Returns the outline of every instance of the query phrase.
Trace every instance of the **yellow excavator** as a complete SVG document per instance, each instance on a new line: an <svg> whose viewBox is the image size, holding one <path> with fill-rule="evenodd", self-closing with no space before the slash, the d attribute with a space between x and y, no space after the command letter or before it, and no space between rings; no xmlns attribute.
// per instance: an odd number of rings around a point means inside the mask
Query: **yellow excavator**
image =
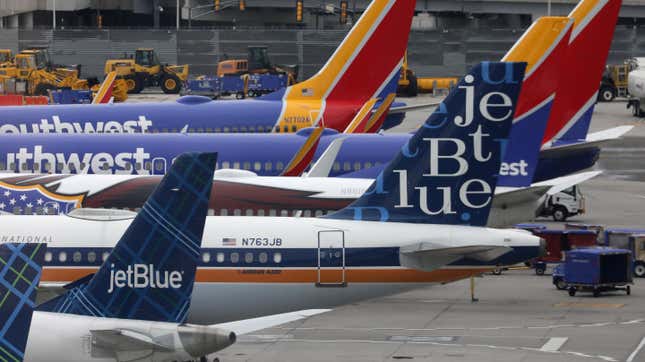
<svg viewBox="0 0 645 362"><path fill-rule="evenodd" d="M173 65L161 64L157 55L153 48L140 48L135 51L134 57L128 57L121 59L111 59L106 61L104 72L106 75L114 70L117 73L119 78L123 79L127 85L128 93L139 93L146 87L150 87L159 86L165 94L175 94L179 93L184 83L188 77L189 65Z"/></svg>

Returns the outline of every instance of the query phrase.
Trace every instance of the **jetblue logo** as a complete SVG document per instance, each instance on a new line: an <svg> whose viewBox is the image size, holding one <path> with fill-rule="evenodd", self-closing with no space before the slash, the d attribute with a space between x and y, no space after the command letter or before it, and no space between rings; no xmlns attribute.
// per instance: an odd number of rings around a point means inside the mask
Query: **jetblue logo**
<svg viewBox="0 0 645 362"><path fill-rule="evenodd" d="M528 172L527 170L528 164L525 160L521 160L517 162L502 162L500 168L500 175L507 176L528 176Z"/></svg>
<svg viewBox="0 0 645 362"><path fill-rule="evenodd" d="M0 126L0 134L41 133L141 133L147 133L153 124L151 120L147 119L144 115L138 116L137 120L116 121L78 122L63 122L59 116L53 115L51 121L43 117L39 123L23 124L16 124L6 123Z"/></svg>
<svg viewBox="0 0 645 362"><path fill-rule="evenodd" d="M140 264L129 265L126 270L115 270L114 264L111 264L110 277L108 292L110 294L117 288L132 288L136 289L151 288L167 289L170 288L176 289L181 288L183 279L182 273L178 271L161 271L155 270L154 265Z"/></svg>

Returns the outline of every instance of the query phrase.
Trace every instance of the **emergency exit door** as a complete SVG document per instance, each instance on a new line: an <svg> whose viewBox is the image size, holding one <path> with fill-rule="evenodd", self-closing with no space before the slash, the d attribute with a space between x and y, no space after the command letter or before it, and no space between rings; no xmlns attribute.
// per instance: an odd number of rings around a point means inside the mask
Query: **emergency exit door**
<svg viewBox="0 0 645 362"><path fill-rule="evenodd" d="M337 230L332 230L328 231L318 231L318 269L317 286L334 287L341 287L346 286L345 275L345 247L344 232Z"/></svg>

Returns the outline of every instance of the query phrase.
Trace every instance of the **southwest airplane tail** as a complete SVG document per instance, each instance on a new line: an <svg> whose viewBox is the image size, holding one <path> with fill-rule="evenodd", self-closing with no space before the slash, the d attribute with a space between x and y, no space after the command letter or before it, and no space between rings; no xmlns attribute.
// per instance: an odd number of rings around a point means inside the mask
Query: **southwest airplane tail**
<svg viewBox="0 0 645 362"><path fill-rule="evenodd" d="M187 153L178 157L167 174L146 202L141 211L127 229L96 274L73 283L68 292L40 306L38 310L81 315L166 322L183 323L187 318L197 266L217 157L217 153Z"/></svg>
<svg viewBox="0 0 645 362"><path fill-rule="evenodd" d="M46 244L19 244L7 243L0 245L0 297L3 301L0 305L0 324L3 328L0 332L0 360L7 361L22 361L24 357L32 318L35 305L37 288L41 277Z"/></svg>
<svg viewBox="0 0 645 362"><path fill-rule="evenodd" d="M343 131L351 122L359 108L372 99L384 100L389 94L396 93L396 87L403 58L407 47L407 43L416 1L410 0L374 0L331 57L318 73L309 79L286 89L281 113L278 125L287 125L294 115L300 113L303 104L309 104L312 112L311 117L314 125L321 123L326 127Z"/></svg>
<svg viewBox="0 0 645 362"><path fill-rule="evenodd" d="M557 96L552 108L551 116L542 143L555 147L559 143L578 142L586 139L595 103L602 74L605 68L607 58L622 1L618 0L582 0L568 16L575 19L568 46L565 64L560 74L558 83Z"/></svg>
<svg viewBox="0 0 645 362"><path fill-rule="evenodd" d="M497 180L497 176L522 83L526 63L491 63L485 62L473 68L412 137L404 145L396 157L386 166L363 196L345 208L325 218L337 219L442 224L462 224L478 226L486 225Z"/></svg>

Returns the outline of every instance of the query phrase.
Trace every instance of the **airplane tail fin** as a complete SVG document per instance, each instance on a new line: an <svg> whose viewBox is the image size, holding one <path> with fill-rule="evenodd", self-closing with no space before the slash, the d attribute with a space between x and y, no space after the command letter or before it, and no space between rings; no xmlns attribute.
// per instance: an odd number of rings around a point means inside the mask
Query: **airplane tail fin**
<svg viewBox="0 0 645 362"><path fill-rule="evenodd" d="M542 139L545 132L556 92L558 81L565 58L572 26L573 20L566 17L542 17L535 21L530 27L514 45L502 61L527 61L527 68L522 88L517 102L517 106L505 155L501 165L498 186L519 187L529 186L532 182L538 161Z"/></svg>
<svg viewBox="0 0 645 362"><path fill-rule="evenodd" d="M508 62L486 62L474 67L403 147L399 153L378 176L370 188L357 200L344 209L324 217L336 219L421 223L486 225L505 143L506 143L525 71L526 63Z"/></svg>
<svg viewBox="0 0 645 362"><path fill-rule="evenodd" d="M373 0L339 46L319 72L309 79L288 88L284 97L286 105L283 114L289 114L289 100L306 101L322 100L321 110L315 117L314 124L323 119L327 122L335 118L333 108L325 106L337 101L346 103L349 99L352 103L363 105L371 98L383 98L390 93L395 93L403 58L405 54L416 0ZM343 130L351 119L346 119L334 125L326 124L324 126Z"/></svg>
<svg viewBox="0 0 645 362"><path fill-rule="evenodd" d="M112 98L112 94L114 85L116 80L117 73L113 71L107 74L105 80L101 84L99 88L92 101L92 104L102 104L109 103Z"/></svg>
<svg viewBox="0 0 645 362"><path fill-rule="evenodd" d="M315 128L304 131L300 131L299 134L302 134L306 132L310 132L309 135L297 153L293 157L280 175L281 176L300 176L309 165L310 165L318 146L319 142L325 128L319 126Z"/></svg>
<svg viewBox="0 0 645 362"><path fill-rule="evenodd" d="M186 153L177 158L166 175L146 202L142 209L127 229L97 273L85 284L74 287L61 296L41 305L38 309L55 312L106 317L182 323L186 320L191 298L197 264L199 260L203 233L217 157L217 153Z"/></svg>
<svg viewBox="0 0 645 362"><path fill-rule="evenodd" d="M46 244L14 244L9 243L0 245L0 297L2 301L0 305L0 347L0 360L7 361L19 361L23 360L35 304L37 288L42 272Z"/></svg>
<svg viewBox="0 0 645 362"><path fill-rule="evenodd" d="M570 38L565 65L561 71L561 75L558 84L557 96L552 107L551 116L543 140L543 144L555 145L560 141L567 142L585 140L588 131L602 75L604 71L622 0L582 0L568 16L574 19L574 24Z"/></svg>

